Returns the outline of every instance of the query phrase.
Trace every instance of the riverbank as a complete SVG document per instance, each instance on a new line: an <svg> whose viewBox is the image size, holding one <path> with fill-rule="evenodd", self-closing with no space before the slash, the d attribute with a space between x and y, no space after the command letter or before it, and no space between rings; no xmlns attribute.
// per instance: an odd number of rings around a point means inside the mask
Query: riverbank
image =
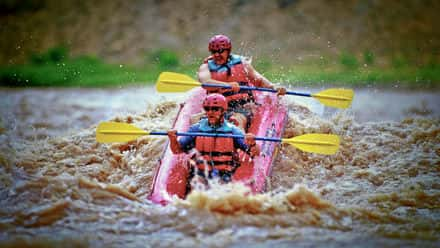
<svg viewBox="0 0 440 248"><path fill-rule="evenodd" d="M190 62L182 62L182 58L176 53L170 50L162 49L151 52L142 65L118 64L110 64L96 57L85 55L71 58L67 48L61 46L49 49L43 53L33 54L26 63L22 64L0 66L0 86L8 87L126 87L139 84L148 85L153 85L162 71L171 71L185 74L194 77L203 58L192 58ZM418 65L402 59L397 61L393 60L386 65L375 63L373 58L360 60L353 55L344 54L337 60L324 59L320 60L307 60L289 65L278 65L264 57L257 60L252 65L260 72L273 82L278 82L290 87L349 87L389 88L422 89L426 90L435 89L440 89L440 64L432 63Z"/></svg>
<svg viewBox="0 0 440 248"><path fill-rule="evenodd" d="M85 64L80 60L72 62L40 65L9 66L0 68L0 86L13 88L28 87L85 87L89 88L102 87L127 87L139 85L152 85L162 71L171 71L185 74L196 78L195 74L199 65L187 65L173 68L164 68L153 66L143 68L120 64L116 65L102 64L98 62L94 64ZM266 77L275 83L279 82L289 87L318 87L322 86L333 87L346 87L351 88L356 87L392 89L396 87L406 89L420 89L425 90L440 89L440 66L426 67L385 68L375 67L367 67L354 70L348 70L335 66L324 68L317 66L306 67L300 66L293 66L286 71L272 68L263 73Z"/></svg>

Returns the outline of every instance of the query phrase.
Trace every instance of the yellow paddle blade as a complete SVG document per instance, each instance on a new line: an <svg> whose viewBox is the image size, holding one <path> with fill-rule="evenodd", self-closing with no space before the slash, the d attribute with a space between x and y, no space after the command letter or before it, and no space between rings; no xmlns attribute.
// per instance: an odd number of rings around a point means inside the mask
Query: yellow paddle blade
<svg viewBox="0 0 440 248"><path fill-rule="evenodd" d="M159 77L157 81L156 88L157 92L169 93L176 92L185 92L190 90L195 87L201 86L201 83L186 75L177 73L169 72L162 72L159 76Z"/></svg>
<svg viewBox="0 0 440 248"><path fill-rule="evenodd" d="M283 138L282 141L284 143L288 143L294 146L303 151L315 153L322 154L330 155L336 153L339 147L340 141L338 135L328 134L306 134L304 135L298 136L291 138Z"/></svg>
<svg viewBox="0 0 440 248"><path fill-rule="evenodd" d="M130 124L125 123L113 122L103 122L98 125L96 132L96 138L97 142L101 143L122 142L126 142L134 140L141 136L145 135L149 135L149 132L145 131L134 126Z"/></svg>
<svg viewBox="0 0 440 248"><path fill-rule="evenodd" d="M327 106L338 108L347 108L351 105L354 94L353 90L349 89L337 88L333 89L327 89L315 94L311 95L316 98L323 104Z"/></svg>

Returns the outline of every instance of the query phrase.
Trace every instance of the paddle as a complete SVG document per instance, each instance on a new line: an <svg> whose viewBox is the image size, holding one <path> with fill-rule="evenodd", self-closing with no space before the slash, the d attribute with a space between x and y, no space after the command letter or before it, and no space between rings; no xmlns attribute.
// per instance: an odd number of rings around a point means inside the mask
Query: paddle
<svg viewBox="0 0 440 248"><path fill-rule="evenodd" d="M339 147L339 138L337 135L327 134L307 134L303 135L290 138L279 138L259 137L255 137L255 140L258 140L274 142L280 142L290 144L303 151L330 155L336 153ZM150 132L146 131L127 123L111 122L103 122L98 125L96 132L96 140L101 143L122 142L126 142L134 140L141 136L148 135L167 135L167 132ZM178 132L177 136L197 136L220 137L243 138L245 137L241 135L220 134L214 133L192 133Z"/></svg>
<svg viewBox="0 0 440 248"><path fill-rule="evenodd" d="M185 92L195 87L203 86L206 87L212 87L231 88L231 86L218 84L211 84L201 83L197 81L186 75L177 73L169 72L162 72L159 77L157 81L156 88L158 92L168 93L175 92ZM301 93L290 91L285 92L288 95L294 95L298 96L311 97L315 98L323 104L327 106L338 108L348 108L351 104L354 94L353 90L349 89L337 88L329 89L313 94L307 93ZM241 89L248 90L253 90L270 92L277 93L277 90L268 88L240 86Z"/></svg>

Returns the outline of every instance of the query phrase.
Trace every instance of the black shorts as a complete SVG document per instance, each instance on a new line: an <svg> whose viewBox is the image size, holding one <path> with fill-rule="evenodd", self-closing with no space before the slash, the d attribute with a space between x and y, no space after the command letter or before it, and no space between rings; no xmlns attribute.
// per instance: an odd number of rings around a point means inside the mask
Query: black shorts
<svg viewBox="0 0 440 248"><path fill-rule="evenodd" d="M206 178L206 174L207 172L208 179L219 178L222 182L227 183L231 181L232 179L232 177L233 171L229 171L217 170L215 169L208 172L207 170L205 174L205 171L203 170L197 169L192 168L190 172L190 176L189 181L193 178L197 170L197 175L202 177L205 178Z"/></svg>

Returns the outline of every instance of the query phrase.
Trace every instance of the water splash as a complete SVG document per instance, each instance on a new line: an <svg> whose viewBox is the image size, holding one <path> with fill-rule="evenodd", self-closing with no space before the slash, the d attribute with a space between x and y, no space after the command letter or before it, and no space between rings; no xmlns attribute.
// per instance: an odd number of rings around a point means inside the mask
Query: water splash
<svg viewBox="0 0 440 248"><path fill-rule="evenodd" d="M209 189L193 191L186 199L174 199L171 205L165 207L152 204L146 199L159 158L167 141L166 137L142 137L129 143L97 144L94 137L95 125L69 134L37 140L20 139L10 134L9 129L0 134L0 150L1 177L0 200L3 207L0 212L0 242L14 245L29 242L59 244L61 240L73 240L83 246L102 246L107 244L117 246L138 246L146 244L161 246L179 246L210 245L233 246L244 242L248 244L305 244L313 242L325 244L335 237L341 242L359 245L359 239L368 247L375 244L396 245L434 245L439 239L440 188L439 184L440 120L435 118L409 118L398 121L357 123L352 112L336 112L324 117L293 100L286 100L290 110L284 136L291 137L307 133L335 133L341 137L341 148L335 156L316 155L302 152L289 145L282 145L273 167L272 177L267 180L268 192L253 195L241 184L218 185L214 181ZM111 120L130 123L146 130L168 130L178 109L178 103L172 100L150 105L138 114L118 114ZM178 239L179 244L166 241Z"/></svg>

